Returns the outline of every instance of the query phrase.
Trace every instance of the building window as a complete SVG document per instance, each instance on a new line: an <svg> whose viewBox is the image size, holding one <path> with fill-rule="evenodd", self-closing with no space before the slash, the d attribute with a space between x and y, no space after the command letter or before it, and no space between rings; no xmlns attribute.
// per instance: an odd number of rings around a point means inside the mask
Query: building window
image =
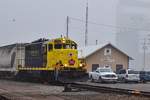
<svg viewBox="0 0 150 100"><path fill-rule="evenodd" d="M111 49L109 48L105 48L104 53L105 56L110 55L111 55Z"/></svg>

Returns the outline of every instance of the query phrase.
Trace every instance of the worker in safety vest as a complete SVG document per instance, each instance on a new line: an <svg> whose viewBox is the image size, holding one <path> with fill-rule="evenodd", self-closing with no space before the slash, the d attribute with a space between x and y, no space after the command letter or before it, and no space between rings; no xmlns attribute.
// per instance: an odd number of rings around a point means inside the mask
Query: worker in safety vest
<svg viewBox="0 0 150 100"><path fill-rule="evenodd" d="M62 63L63 62L59 61L56 63L55 72L55 80L58 80L59 72L61 65L62 67Z"/></svg>

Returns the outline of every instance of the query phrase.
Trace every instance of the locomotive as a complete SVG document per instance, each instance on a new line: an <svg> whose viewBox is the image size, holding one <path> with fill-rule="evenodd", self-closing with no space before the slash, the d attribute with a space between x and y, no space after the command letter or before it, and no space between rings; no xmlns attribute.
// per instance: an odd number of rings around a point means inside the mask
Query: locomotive
<svg viewBox="0 0 150 100"><path fill-rule="evenodd" d="M81 61L79 61L78 56L77 43L70 39L65 37L60 37L62 38L50 39L52 40L45 39L41 39L34 41L30 43L22 43L16 44L0 47L0 77L9 76L18 78L29 77L41 79L46 81L57 80L62 80L70 78L78 77L78 78L86 73L85 65L86 64Z"/></svg>

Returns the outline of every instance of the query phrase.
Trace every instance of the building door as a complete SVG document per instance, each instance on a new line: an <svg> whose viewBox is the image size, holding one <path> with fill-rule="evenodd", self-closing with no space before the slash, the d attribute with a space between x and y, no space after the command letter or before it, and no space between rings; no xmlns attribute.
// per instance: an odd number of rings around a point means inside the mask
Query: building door
<svg viewBox="0 0 150 100"><path fill-rule="evenodd" d="M122 68L123 70L123 65L121 64L116 64L116 73L118 73Z"/></svg>
<svg viewBox="0 0 150 100"><path fill-rule="evenodd" d="M95 71L99 66L99 64L92 64L92 71Z"/></svg>

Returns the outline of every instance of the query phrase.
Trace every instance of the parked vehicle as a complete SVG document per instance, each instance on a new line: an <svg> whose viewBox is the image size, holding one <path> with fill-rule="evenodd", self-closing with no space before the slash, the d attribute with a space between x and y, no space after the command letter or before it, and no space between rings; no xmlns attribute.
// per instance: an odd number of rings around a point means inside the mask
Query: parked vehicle
<svg viewBox="0 0 150 100"><path fill-rule="evenodd" d="M94 81L99 82L117 82L118 77L117 76L112 70L111 68L104 68L106 67L102 68L98 67L100 68L98 68L94 71L93 72L89 72L89 77L92 82Z"/></svg>
<svg viewBox="0 0 150 100"><path fill-rule="evenodd" d="M139 73L136 71L129 69L125 70L127 69L122 69L118 72L117 76L118 74L118 80L124 82L139 82L140 80Z"/></svg>
<svg viewBox="0 0 150 100"><path fill-rule="evenodd" d="M139 73L140 81L144 83L145 83L149 81L150 81L150 72L146 71L140 71Z"/></svg>

